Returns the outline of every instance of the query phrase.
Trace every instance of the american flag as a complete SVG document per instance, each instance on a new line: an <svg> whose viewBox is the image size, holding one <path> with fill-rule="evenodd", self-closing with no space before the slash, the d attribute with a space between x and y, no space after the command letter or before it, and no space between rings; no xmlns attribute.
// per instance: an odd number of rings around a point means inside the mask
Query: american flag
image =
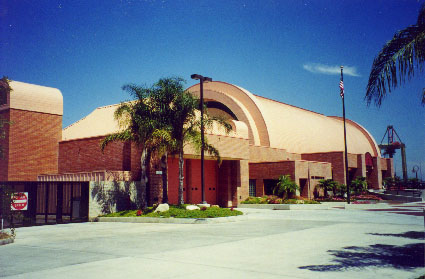
<svg viewBox="0 0 425 279"><path fill-rule="evenodd" d="M340 94L341 98L344 98L344 88L343 81L341 80L339 85L340 89Z"/></svg>

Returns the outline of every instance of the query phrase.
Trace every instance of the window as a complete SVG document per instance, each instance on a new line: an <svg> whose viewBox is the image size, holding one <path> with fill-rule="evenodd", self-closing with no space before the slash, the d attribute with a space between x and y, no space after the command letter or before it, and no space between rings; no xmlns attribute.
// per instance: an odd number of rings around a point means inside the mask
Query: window
<svg viewBox="0 0 425 279"><path fill-rule="evenodd" d="M254 197L256 197L256 180L250 179L249 182L249 196Z"/></svg>

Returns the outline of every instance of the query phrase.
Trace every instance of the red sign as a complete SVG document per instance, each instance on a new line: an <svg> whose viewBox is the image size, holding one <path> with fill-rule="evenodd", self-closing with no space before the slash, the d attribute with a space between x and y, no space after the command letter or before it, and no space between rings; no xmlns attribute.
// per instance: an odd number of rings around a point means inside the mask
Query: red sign
<svg viewBox="0 0 425 279"><path fill-rule="evenodd" d="M28 202L28 192L17 192L12 194L12 198L11 209L14 210L27 210Z"/></svg>

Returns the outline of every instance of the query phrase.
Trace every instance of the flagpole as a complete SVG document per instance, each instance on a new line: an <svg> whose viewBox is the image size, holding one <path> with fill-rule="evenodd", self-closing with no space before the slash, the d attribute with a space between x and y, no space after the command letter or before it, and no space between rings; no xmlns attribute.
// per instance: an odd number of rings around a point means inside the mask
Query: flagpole
<svg viewBox="0 0 425 279"><path fill-rule="evenodd" d="M343 77L343 66L341 66L341 79L340 86L341 92L340 94L342 99L343 109L343 117L344 131L344 135L345 157L345 180L347 192L347 203L350 204L350 191L348 183L348 174L349 176L348 167L348 156L347 149L346 132L346 128L345 109L345 100L344 96Z"/></svg>

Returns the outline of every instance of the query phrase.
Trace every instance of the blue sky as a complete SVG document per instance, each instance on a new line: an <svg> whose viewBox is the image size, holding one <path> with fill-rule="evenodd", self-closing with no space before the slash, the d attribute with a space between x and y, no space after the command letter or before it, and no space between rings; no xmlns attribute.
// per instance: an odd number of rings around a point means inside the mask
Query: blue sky
<svg viewBox="0 0 425 279"><path fill-rule="evenodd" d="M369 74L374 57L395 32L415 23L421 2L412 0L336 1L273 1L269 0L249 1L216 0L212 1L155 0L101 1L52 1L0 0L0 75L7 75L10 79L59 88L64 95L64 128L80 119L97 107L121 102L129 98L120 88L127 83L151 84L160 78L173 75L186 78L189 86L195 83L189 76L196 73L241 86L255 94L329 115L342 116L341 100L339 96L339 74L331 69L345 65L346 110L347 117L361 124L380 142L388 125L393 125L407 147L408 172L410 176L413 165L420 165L425 180L425 108L420 105L420 93L424 85L424 78L418 75L409 83L397 89L385 100L380 108L365 105L364 96ZM395 157L397 175L402 174L399 152Z"/></svg>

